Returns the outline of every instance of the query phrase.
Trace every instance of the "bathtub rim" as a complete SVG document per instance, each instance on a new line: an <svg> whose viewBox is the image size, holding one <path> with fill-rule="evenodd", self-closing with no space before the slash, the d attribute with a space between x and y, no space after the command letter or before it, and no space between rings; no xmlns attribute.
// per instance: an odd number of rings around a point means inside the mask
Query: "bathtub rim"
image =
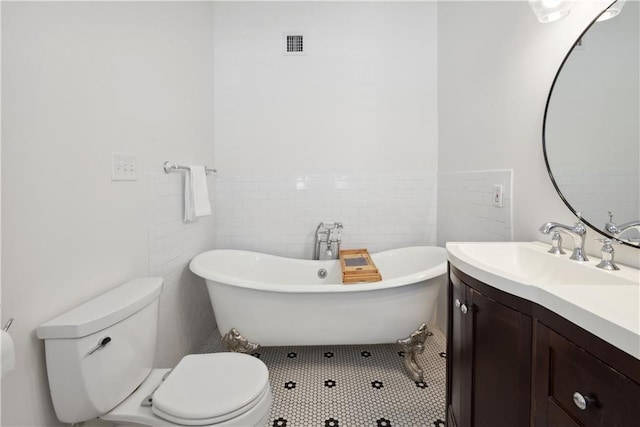
<svg viewBox="0 0 640 427"><path fill-rule="evenodd" d="M431 256L435 255L442 258L440 262L423 270L388 280L377 282L350 284L337 283L325 284L289 284L285 285L274 283L267 283L253 280L241 279L233 276L212 271L203 266L203 259L212 252L218 252L241 253L263 257L267 259L272 258L284 259L297 264L309 264L314 263L318 268L325 268L331 264L339 262L335 260L324 260L320 261L294 258L268 254L259 252L235 249L216 249L203 252L195 256L189 264L190 270L203 279L223 285L239 287L269 292L294 293L326 293L361 292L405 286L425 281L445 275L447 271L447 254L446 249L438 246L408 246L375 253L371 255L375 262L377 257L384 256L389 256L402 251L428 250Z"/></svg>

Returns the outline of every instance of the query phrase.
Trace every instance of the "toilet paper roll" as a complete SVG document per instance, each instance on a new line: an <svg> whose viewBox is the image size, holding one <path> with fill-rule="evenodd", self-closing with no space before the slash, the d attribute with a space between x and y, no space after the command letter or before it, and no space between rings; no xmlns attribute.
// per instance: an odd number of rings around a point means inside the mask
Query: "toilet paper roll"
<svg viewBox="0 0 640 427"><path fill-rule="evenodd" d="M1 336L0 342L1 364L1 376L3 376L7 373L15 368L16 361L15 352L15 348L13 340L10 334L4 330L0 330Z"/></svg>

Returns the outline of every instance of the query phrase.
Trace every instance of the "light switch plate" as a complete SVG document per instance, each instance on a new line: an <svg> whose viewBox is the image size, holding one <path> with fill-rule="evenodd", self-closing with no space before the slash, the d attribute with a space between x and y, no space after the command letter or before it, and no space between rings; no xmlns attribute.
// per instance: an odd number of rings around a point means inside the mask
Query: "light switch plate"
<svg viewBox="0 0 640 427"><path fill-rule="evenodd" d="M503 185L499 184L495 184L494 186L493 193L493 205L496 207L502 208L503 206Z"/></svg>
<svg viewBox="0 0 640 427"><path fill-rule="evenodd" d="M133 181L137 180L137 157L135 154L121 153L114 153L112 155L112 181Z"/></svg>

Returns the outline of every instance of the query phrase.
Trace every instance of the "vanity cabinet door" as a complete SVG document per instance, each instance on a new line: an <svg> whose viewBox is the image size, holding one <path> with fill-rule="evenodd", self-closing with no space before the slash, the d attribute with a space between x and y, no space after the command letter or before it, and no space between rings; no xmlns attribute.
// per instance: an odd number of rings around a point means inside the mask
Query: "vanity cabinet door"
<svg viewBox="0 0 640 427"><path fill-rule="evenodd" d="M470 295L472 322L472 362L473 366L472 379L472 425L479 427L488 426L528 426L530 421L531 359L531 339L532 321L531 317L498 302L472 289Z"/></svg>
<svg viewBox="0 0 640 427"><path fill-rule="evenodd" d="M448 372L447 403L448 426L466 427L505 426L511 427L528 426L530 422L531 358L532 318L483 294L459 279L452 271L449 283L449 311L447 365Z"/></svg>
<svg viewBox="0 0 640 427"><path fill-rule="evenodd" d="M448 302L449 308L448 312L447 367L447 425L451 427L470 425L471 405L471 378L470 331L469 318L463 314L460 309L467 297L467 287L454 276L450 275Z"/></svg>
<svg viewBox="0 0 640 427"><path fill-rule="evenodd" d="M628 426L637 425L640 414L640 386L575 344L541 323L536 322L536 351L534 373L535 382L534 407L535 425L539 427L560 425L565 426Z"/></svg>

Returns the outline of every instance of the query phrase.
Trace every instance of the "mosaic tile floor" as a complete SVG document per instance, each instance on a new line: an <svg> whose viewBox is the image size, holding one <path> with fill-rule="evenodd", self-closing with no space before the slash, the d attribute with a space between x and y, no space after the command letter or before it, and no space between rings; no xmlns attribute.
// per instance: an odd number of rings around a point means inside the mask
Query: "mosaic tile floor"
<svg viewBox="0 0 640 427"><path fill-rule="evenodd" d="M253 356L261 358L269 369L271 386L274 398L268 427L345 427L350 426L399 427L403 426L445 427L445 392L446 382L445 339L441 331L434 327L430 327L431 334L427 339L424 352L417 359L425 374L424 382L413 382L405 373L402 363L403 352L399 346L391 344L379 345L290 347L263 347ZM217 329L198 352L204 353L225 351Z"/></svg>

